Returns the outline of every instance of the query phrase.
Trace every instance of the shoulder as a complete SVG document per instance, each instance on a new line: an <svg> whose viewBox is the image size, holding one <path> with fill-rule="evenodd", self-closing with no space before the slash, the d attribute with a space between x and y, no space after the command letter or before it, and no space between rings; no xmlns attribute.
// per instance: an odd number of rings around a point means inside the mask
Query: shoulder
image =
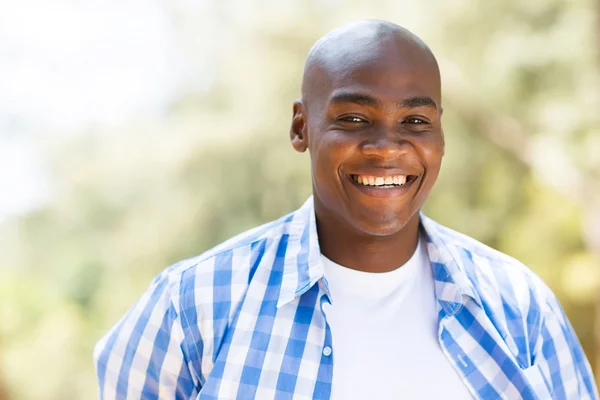
<svg viewBox="0 0 600 400"><path fill-rule="evenodd" d="M543 295L547 295L549 290L545 283L530 269L518 260L487 245L473 238L449 228L429 219L429 226L435 226L437 235L446 246L471 280L475 285L483 279L483 283L487 282L508 283L507 280L514 284L516 280L525 280L528 287ZM499 290L507 289L500 285Z"/></svg>
<svg viewBox="0 0 600 400"><path fill-rule="evenodd" d="M196 256L188 258L173 264L162 271L154 278L153 283L167 281L172 299L177 299L187 292L208 287L230 285L235 283L234 276L243 275L250 272L252 261L262 256L266 252L271 251L274 244L278 243L279 239L289 230L289 226L294 213L290 213L274 221L256 227L241 233Z"/></svg>
<svg viewBox="0 0 600 400"><path fill-rule="evenodd" d="M520 364L525 367L531 365L532 354L539 345L543 332L549 332L555 337L561 337L563 330L568 326L568 322L556 297L550 288L531 270L521 262L472 238L429 220L426 225L435 237L438 247L443 247L443 251L449 252L453 261L458 266L455 273L463 277L462 282L469 287L480 307L480 312L503 339Z"/></svg>
<svg viewBox="0 0 600 400"><path fill-rule="evenodd" d="M430 220L428 224L435 227L435 233L439 239L448 249L468 279L486 307L493 309L497 307L503 307L505 311L514 310L520 313L530 313L538 315L547 311L550 305L556 302L555 296L551 289L546 285L538 275L520 261L508 255L490 247L473 238Z"/></svg>

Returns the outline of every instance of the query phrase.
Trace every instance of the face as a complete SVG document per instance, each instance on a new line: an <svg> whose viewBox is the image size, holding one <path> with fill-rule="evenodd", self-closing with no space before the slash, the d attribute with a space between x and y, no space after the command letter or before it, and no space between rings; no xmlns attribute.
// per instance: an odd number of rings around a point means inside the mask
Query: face
<svg viewBox="0 0 600 400"><path fill-rule="evenodd" d="M444 151L444 142L441 120L440 84L437 66L418 49L399 50L395 48L384 51L378 49L374 54L334 67L323 68L315 74L315 82L309 86L310 98L295 103L291 135L293 145L299 152L309 148L311 156L313 187L317 217L370 235L387 236L401 231L411 220L418 219L418 212L431 190L438 176Z"/></svg>

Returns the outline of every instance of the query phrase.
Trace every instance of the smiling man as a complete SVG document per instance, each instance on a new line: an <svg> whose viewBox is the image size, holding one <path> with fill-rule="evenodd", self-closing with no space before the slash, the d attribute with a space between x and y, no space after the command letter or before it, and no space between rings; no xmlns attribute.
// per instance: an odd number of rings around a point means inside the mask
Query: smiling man
<svg viewBox="0 0 600 400"><path fill-rule="evenodd" d="M444 152L440 76L435 57L423 42L405 29L384 21L359 21L331 32L315 44L306 62L301 99L294 103L290 142L297 151L310 153L314 193L300 209L276 221L237 236L198 257L177 263L157 276L146 293L94 349L101 398L112 399L414 399L598 399L590 368L572 329L554 295L532 272L515 260L428 219L419 212L437 178Z"/></svg>

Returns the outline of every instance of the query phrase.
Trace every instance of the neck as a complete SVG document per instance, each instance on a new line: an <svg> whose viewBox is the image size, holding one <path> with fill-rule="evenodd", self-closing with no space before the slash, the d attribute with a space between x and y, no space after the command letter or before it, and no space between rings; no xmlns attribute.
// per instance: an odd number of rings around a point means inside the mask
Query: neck
<svg viewBox="0 0 600 400"><path fill-rule="evenodd" d="M368 272L387 272L398 268L406 263L413 255L417 246L419 234L419 213L415 213L403 228L397 233L386 236L376 236L367 234L348 227L346 223L320 218L317 212L317 229L321 253L330 260L351 269Z"/></svg>

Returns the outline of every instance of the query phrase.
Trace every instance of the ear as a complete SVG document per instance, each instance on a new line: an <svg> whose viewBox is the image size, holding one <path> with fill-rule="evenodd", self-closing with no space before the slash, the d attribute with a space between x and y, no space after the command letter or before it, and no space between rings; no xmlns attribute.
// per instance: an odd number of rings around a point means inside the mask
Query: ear
<svg viewBox="0 0 600 400"><path fill-rule="evenodd" d="M445 134L442 126L441 128L440 126L442 138L442 158L445 154ZM440 110L440 125L441 123L441 118L443 114L444 110L442 107Z"/></svg>
<svg viewBox="0 0 600 400"><path fill-rule="evenodd" d="M290 140L294 148L299 152L305 152L308 148L308 131L307 127L306 114L304 106L301 100L296 100L293 104L293 117L291 125L290 134Z"/></svg>

